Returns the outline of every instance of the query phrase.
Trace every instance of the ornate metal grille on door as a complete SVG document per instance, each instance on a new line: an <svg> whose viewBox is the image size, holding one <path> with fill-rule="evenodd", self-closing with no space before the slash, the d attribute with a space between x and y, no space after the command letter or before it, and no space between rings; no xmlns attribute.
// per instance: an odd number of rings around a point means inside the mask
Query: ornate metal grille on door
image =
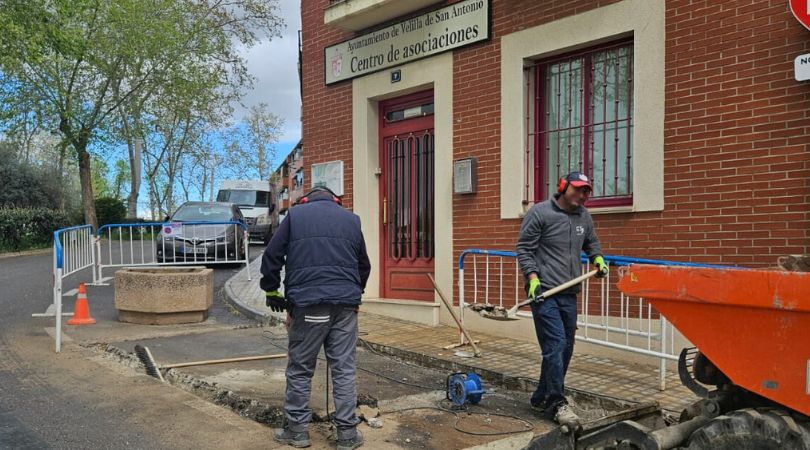
<svg viewBox="0 0 810 450"><path fill-rule="evenodd" d="M406 135L397 135L386 139L387 171L386 201L384 217L387 227L388 257L396 261L432 260L434 253L434 136L432 129Z"/></svg>

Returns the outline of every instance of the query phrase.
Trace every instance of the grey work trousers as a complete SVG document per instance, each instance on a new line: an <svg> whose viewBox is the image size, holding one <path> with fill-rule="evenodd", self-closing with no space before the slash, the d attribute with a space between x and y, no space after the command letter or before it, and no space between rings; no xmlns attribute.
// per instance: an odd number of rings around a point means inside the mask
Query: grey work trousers
<svg viewBox="0 0 810 450"><path fill-rule="evenodd" d="M288 332L288 363L286 371L286 391L284 408L287 424L290 430L298 432L307 430L313 416L309 406L311 391L311 380L315 371L319 352L322 346L331 371L335 408L334 421L338 429L338 439L352 439L355 435L358 421L355 412L357 398L356 381L356 345L358 333L357 306L350 306L325 304L298 308L294 308L290 328Z"/></svg>

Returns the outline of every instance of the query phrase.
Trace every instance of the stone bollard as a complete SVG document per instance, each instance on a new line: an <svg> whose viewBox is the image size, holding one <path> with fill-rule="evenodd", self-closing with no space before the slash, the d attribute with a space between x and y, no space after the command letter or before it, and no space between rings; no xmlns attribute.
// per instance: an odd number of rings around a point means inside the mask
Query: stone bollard
<svg viewBox="0 0 810 450"><path fill-rule="evenodd" d="M208 312L213 303L213 269L197 266L187 266L185 267L152 267L124 268L115 272L115 306L118 311L119 321L132 323L158 325L201 322L207 319Z"/></svg>

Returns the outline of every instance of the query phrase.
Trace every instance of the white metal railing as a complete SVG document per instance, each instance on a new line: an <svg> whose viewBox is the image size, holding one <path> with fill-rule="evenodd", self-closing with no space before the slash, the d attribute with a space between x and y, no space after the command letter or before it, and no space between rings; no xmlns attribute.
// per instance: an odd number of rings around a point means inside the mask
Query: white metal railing
<svg viewBox="0 0 810 450"><path fill-rule="evenodd" d="M233 221L187 221L189 222L122 224L108 224L99 228L95 242L97 257L97 276L101 283L106 280L103 276L103 269L111 267L121 267L212 264L249 264L249 241L247 227L244 223ZM249 280L251 279L250 271L245 271Z"/></svg>
<svg viewBox="0 0 810 450"><path fill-rule="evenodd" d="M62 290L63 280L67 277L88 268L91 269L93 282L96 283L94 240L93 227L89 225L82 225L58 230L54 232L53 267L53 305L44 313L31 315L35 317L49 317L54 316L56 320L55 331L55 350L58 354L61 350L61 328L63 315L72 315L72 313L62 313Z"/></svg>
<svg viewBox="0 0 810 450"><path fill-rule="evenodd" d="M227 221L223 222L189 222L167 223L115 224L101 226L95 236L91 224L55 230L54 235L53 266L52 270L53 286L53 304L43 313L34 313L34 317L56 317L55 340L55 352L61 352L62 330L62 316L69 316L73 313L62 313L63 283L65 278L89 268L93 286L104 282L103 269L111 267L210 264L228 263L249 265L249 243L247 226L242 222ZM246 270L247 278L251 279L250 271Z"/></svg>
<svg viewBox="0 0 810 450"><path fill-rule="evenodd" d="M642 298L631 298L616 290L611 288L615 270L611 270L606 278L600 279L589 279L584 283L578 302L577 340L659 359L659 389L664 390L666 386L667 361L678 361L678 352L675 348L675 330L663 315L654 310L650 304ZM492 250L469 249L462 252L459 258L459 314L463 322L465 308L475 302L509 308L525 298L523 277L519 269L515 252ZM605 256L605 261L612 267L626 266L638 261L631 258ZM472 261L472 279L468 281L464 260L469 257ZM583 269L586 273L590 269L587 259L583 257ZM531 318L531 312L520 311L518 317ZM670 263L665 261L642 260L646 263ZM461 334L461 343L465 342Z"/></svg>

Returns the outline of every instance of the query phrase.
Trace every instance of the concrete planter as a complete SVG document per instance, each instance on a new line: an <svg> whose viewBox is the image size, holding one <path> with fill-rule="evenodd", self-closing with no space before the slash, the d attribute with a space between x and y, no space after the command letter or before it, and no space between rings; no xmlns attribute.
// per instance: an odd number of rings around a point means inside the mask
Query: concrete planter
<svg viewBox="0 0 810 450"><path fill-rule="evenodd" d="M119 315L119 321L133 323L158 325L200 322L205 320L213 303L213 269L196 266L185 267L158 267L124 268L115 272L115 305Z"/></svg>

